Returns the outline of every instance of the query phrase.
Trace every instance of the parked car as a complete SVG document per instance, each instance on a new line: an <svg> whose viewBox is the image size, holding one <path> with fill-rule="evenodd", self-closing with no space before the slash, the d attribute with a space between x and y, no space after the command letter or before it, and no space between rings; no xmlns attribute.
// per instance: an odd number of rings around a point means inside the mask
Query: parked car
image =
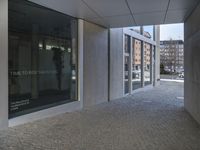
<svg viewBox="0 0 200 150"><path fill-rule="evenodd" d="M135 79L139 79L141 75L141 71L133 71L132 74L132 78Z"/></svg>
<svg viewBox="0 0 200 150"><path fill-rule="evenodd" d="M180 72L179 74L179 78L184 78L184 72Z"/></svg>

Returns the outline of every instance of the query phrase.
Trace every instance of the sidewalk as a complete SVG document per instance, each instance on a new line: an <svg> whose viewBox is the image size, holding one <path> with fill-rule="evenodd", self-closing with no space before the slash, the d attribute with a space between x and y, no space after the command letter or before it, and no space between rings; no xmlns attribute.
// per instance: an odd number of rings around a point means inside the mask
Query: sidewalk
<svg viewBox="0 0 200 150"><path fill-rule="evenodd" d="M95 106L78 112L68 113L51 118L46 119L27 124L12 128L7 131L0 132L0 150L200 150L200 127L186 111L183 106L183 83L171 82L161 82L161 85L157 87L144 92L139 92L131 96Z"/></svg>

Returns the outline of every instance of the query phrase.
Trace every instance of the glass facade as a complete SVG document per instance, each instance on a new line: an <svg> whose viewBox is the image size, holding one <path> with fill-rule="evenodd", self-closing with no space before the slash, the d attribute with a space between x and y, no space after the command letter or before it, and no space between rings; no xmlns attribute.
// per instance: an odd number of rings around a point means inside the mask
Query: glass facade
<svg viewBox="0 0 200 150"><path fill-rule="evenodd" d="M152 65L151 61L152 61L151 45L147 43L144 43L144 84L147 85L151 84L151 75L152 71L151 67Z"/></svg>
<svg viewBox="0 0 200 150"><path fill-rule="evenodd" d="M124 43L124 92L125 94L129 93L129 72L130 74L129 70L130 72L129 68L130 54L130 48L131 50L130 45L130 40L131 40L130 36L126 35L125 34Z"/></svg>
<svg viewBox="0 0 200 150"><path fill-rule="evenodd" d="M147 38L151 39L152 40L156 40L154 38L154 34L155 30L154 32L154 26L153 25L149 25L147 26L136 26L130 27L130 30L142 35Z"/></svg>
<svg viewBox="0 0 200 150"><path fill-rule="evenodd" d="M132 38L132 90L134 90L140 88L141 88L142 83L141 82L141 63L142 65L141 60L141 41L136 39Z"/></svg>
<svg viewBox="0 0 200 150"><path fill-rule="evenodd" d="M150 85L153 83L154 71L153 73L155 60L154 51L155 51L153 43L154 39L154 26L134 26L136 27L126 28L126 29L124 33L125 34L124 39L124 68L125 68L124 72L125 78L124 76L125 94L130 93L130 92L148 85ZM142 35L147 39L143 41L143 40L139 35L138 37L131 32L135 32ZM149 38L151 42L148 40Z"/></svg>
<svg viewBox="0 0 200 150"><path fill-rule="evenodd" d="M46 108L65 103L78 100L77 95L77 21L76 19L40 6L24 0L9 0L9 116L10 118Z"/></svg>

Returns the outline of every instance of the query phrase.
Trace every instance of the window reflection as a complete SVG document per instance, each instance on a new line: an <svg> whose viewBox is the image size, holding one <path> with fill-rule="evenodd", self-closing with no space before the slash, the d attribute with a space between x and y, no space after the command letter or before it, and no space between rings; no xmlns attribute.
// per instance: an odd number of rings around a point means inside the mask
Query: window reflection
<svg viewBox="0 0 200 150"><path fill-rule="evenodd" d="M147 43L144 43L144 79L145 85L147 85L151 84L151 45Z"/></svg>
<svg viewBox="0 0 200 150"><path fill-rule="evenodd" d="M141 87L141 41L138 40L133 38L132 40L133 40L132 44L133 43L132 47L133 45L133 54L132 52L133 57L131 58L133 58L132 63L132 88L133 90L137 89Z"/></svg>
<svg viewBox="0 0 200 150"><path fill-rule="evenodd" d="M9 3L9 109L10 117L12 117L28 113L40 109L72 101L77 100L77 60L76 56L77 24L77 20L67 16L47 9L26 1L20 0L10 0Z"/></svg>

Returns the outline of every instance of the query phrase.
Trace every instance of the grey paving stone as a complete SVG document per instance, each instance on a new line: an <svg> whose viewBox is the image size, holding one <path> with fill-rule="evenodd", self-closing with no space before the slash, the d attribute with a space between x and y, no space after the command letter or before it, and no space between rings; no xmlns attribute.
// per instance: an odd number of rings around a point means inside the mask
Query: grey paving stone
<svg viewBox="0 0 200 150"><path fill-rule="evenodd" d="M8 129L7 131L0 131L0 150L200 150L200 127L197 123L184 109L183 99L177 97L183 97L183 83L161 82L161 85L157 87L144 92L140 92L130 96L107 103L101 104L78 112L68 113L51 118L45 119Z"/></svg>

